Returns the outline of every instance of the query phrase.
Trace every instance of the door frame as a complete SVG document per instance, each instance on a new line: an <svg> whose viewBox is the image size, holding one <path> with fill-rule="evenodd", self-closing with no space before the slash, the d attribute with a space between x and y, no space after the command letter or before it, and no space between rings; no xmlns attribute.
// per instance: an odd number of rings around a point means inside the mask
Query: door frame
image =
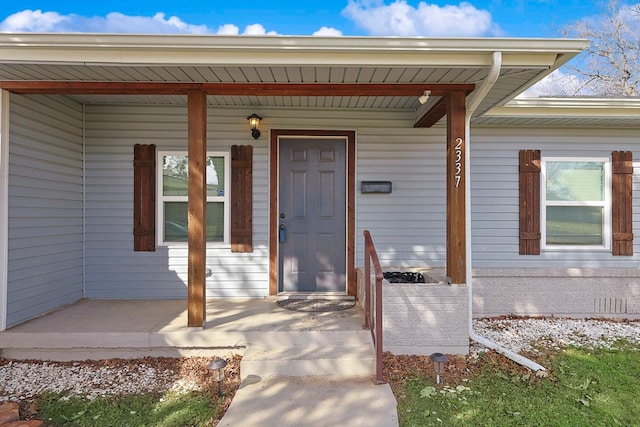
<svg viewBox="0 0 640 427"><path fill-rule="evenodd" d="M269 190L270 194L269 223L269 295L278 295L279 272L278 263L278 230L279 218L278 214L279 174L279 137L301 138L310 137L344 138L346 143L346 179L347 183L346 200L346 254L347 294L356 297L357 287L355 269L355 175L356 131L326 130L310 130L270 129L270 175Z"/></svg>

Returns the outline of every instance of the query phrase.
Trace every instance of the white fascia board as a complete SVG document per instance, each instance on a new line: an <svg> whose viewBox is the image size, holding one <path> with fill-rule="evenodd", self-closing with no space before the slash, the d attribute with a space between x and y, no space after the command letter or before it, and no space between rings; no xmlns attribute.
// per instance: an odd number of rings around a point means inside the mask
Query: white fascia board
<svg viewBox="0 0 640 427"><path fill-rule="evenodd" d="M489 117L585 117L640 118L640 97L626 98L606 98L576 97L566 98L521 98L513 100L502 107L495 107L483 115Z"/></svg>
<svg viewBox="0 0 640 427"><path fill-rule="evenodd" d="M521 66L550 67L560 55L574 56L586 47L586 41L579 39L432 38L366 37L311 37L259 36L177 35L74 34L48 34L26 33L22 34L0 34L0 62L13 63L124 65L208 65L245 64L256 65L295 64L304 65L437 66L490 66L490 53L497 51L503 52L505 66Z"/></svg>

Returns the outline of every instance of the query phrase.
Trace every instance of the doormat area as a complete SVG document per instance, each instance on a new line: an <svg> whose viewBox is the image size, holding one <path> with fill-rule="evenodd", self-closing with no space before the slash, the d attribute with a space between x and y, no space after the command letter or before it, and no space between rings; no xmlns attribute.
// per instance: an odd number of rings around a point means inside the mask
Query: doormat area
<svg viewBox="0 0 640 427"><path fill-rule="evenodd" d="M355 306L355 300L329 299L286 299L277 301L278 306L289 310L305 312L326 312L347 310Z"/></svg>

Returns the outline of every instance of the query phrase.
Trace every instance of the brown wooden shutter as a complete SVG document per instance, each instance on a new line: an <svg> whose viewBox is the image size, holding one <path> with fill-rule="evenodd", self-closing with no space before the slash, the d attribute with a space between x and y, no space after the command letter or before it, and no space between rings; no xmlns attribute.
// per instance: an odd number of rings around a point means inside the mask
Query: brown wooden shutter
<svg viewBox="0 0 640 427"><path fill-rule="evenodd" d="M521 150L519 153L519 253L522 255L539 255L541 235L540 230L540 185L541 155L540 150Z"/></svg>
<svg viewBox="0 0 640 427"><path fill-rule="evenodd" d="M155 251L155 235L156 189L155 185L156 179L156 161L155 156L156 150L156 146L152 144L148 145L136 144L134 147L134 219L133 223L134 247L134 251Z"/></svg>
<svg viewBox="0 0 640 427"><path fill-rule="evenodd" d="M633 255L633 233L632 210L632 181L633 169L632 152L614 151L612 154L612 226L613 242L612 253L616 256L626 256Z"/></svg>
<svg viewBox="0 0 640 427"><path fill-rule="evenodd" d="M252 146L238 146L235 145L231 147L231 246L232 252L253 252L252 239Z"/></svg>

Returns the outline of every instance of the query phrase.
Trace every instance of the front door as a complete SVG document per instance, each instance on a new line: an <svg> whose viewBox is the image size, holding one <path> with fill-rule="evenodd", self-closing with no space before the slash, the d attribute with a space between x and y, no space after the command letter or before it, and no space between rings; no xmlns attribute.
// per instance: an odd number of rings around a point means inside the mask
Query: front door
<svg viewBox="0 0 640 427"><path fill-rule="evenodd" d="M346 140L331 138L279 138L279 204L278 208L279 274L279 292L346 292Z"/></svg>

